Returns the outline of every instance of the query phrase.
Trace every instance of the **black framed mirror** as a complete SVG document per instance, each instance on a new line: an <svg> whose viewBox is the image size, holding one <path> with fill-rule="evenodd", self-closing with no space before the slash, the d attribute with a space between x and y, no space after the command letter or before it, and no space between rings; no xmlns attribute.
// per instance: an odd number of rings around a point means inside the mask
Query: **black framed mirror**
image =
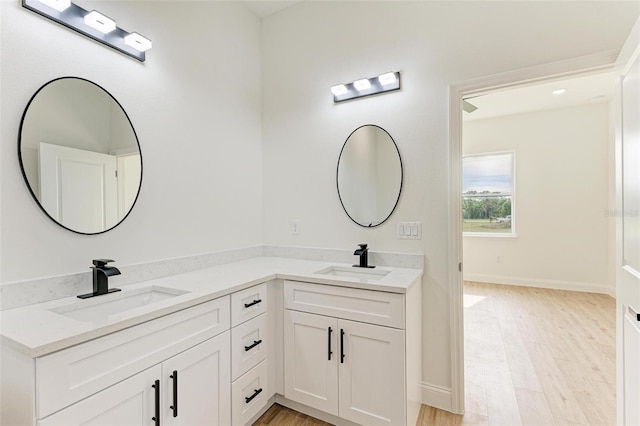
<svg viewBox="0 0 640 426"><path fill-rule="evenodd" d="M18 154L21 170L29 191L45 214L63 228L79 234L98 234L109 231L121 223L130 213L138 197L142 180L142 158L139 142L131 121L120 103L107 91L96 83L77 77L61 77L48 82L38 89L28 102L21 119L18 140Z"/></svg>
<svg viewBox="0 0 640 426"><path fill-rule="evenodd" d="M343 145L338 161L337 170L337 188L339 197L344 210L351 220L362 227L375 227L380 225L388 219L396 208L401 194L403 179L403 170L400 152L394 140L386 130L376 125L368 124L359 127L350 134Z"/></svg>

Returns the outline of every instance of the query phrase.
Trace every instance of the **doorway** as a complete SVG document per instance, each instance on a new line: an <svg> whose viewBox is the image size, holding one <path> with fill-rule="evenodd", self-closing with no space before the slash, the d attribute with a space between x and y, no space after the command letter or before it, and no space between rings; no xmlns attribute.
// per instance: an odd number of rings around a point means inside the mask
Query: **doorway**
<svg viewBox="0 0 640 426"><path fill-rule="evenodd" d="M464 363L463 299L462 258L463 241L462 234L462 123L462 108L463 98L470 98L520 86L529 86L539 83L547 83L577 76L586 76L610 72L614 58L604 55L596 55L505 74L451 86L450 92L451 110L450 131L451 185L450 202L451 220L449 229L450 235L451 307L450 311L452 330L452 376L453 390L451 404L452 411L460 414L464 412L464 384L465 380ZM517 218L511 218L516 225L515 231L517 236ZM517 212L517 199L515 208Z"/></svg>

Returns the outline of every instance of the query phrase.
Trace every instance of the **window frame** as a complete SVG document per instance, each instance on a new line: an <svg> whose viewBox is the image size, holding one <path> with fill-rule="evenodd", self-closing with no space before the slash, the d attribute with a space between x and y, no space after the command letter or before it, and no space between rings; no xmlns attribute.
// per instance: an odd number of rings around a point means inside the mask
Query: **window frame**
<svg viewBox="0 0 640 426"><path fill-rule="evenodd" d="M516 229L516 150L505 150L500 151L486 152L462 155L462 171L461 194L461 219L462 217L461 229L463 229L462 236L467 237L496 238L517 238ZM478 157L496 155L501 155L504 154L511 154L512 168L512 188L510 198L511 196L511 232L507 233L495 232L464 232L464 218L463 209L465 195L462 188L464 184L464 159L470 157Z"/></svg>

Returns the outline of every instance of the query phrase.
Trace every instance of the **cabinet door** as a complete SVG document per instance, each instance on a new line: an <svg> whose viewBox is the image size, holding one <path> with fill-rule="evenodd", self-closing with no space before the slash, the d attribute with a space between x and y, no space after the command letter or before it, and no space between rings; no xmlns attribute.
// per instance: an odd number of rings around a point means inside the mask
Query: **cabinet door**
<svg viewBox="0 0 640 426"><path fill-rule="evenodd" d="M196 346L162 363L163 385L163 411L164 425L212 426L217 425L229 425L231 421L230 396L230 335L228 331Z"/></svg>
<svg viewBox="0 0 640 426"><path fill-rule="evenodd" d="M338 320L338 338L341 342L339 355L342 359L339 365L339 388L340 394L339 417L361 424L372 425L396 425L405 424L404 412L405 390L405 369L404 360L405 346L403 330L344 320Z"/></svg>
<svg viewBox="0 0 640 426"><path fill-rule="evenodd" d="M295 311L285 310L284 317L284 333L285 397L292 400L334 415L338 415L338 381L337 362L338 358L337 335L337 319Z"/></svg>
<svg viewBox="0 0 640 426"><path fill-rule="evenodd" d="M154 424L153 418L155 414L155 390L152 386L161 377L161 367L157 365L133 376L50 416L38 422L38 426L71 426L80 425L103 426L119 426L150 425Z"/></svg>

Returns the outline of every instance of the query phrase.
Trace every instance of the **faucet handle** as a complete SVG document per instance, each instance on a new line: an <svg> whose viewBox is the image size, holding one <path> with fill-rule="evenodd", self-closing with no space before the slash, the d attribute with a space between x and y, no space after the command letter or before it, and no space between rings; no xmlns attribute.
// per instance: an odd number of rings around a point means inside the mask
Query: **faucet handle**
<svg viewBox="0 0 640 426"><path fill-rule="evenodd" d="M357 245L363 250L366 250L368 246L368 244L366 243L361 243Z"/></svg>
<svg viewBox="0 0 640 426"><path fill-rule="evenodd" d="M107 265L108 263L113 262L114 262L114 260L108 259L95 259L92 261L96 268L101 268Z"/></svg>

